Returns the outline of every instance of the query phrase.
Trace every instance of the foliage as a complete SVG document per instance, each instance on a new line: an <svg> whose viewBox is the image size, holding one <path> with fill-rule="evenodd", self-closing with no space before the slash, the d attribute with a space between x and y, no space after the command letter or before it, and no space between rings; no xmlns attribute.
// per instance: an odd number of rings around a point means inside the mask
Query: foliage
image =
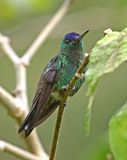
<svg viewBox="0 0 127 160"><path fill-rule="evenodd" d="M86 76L88 88L89 103L88 105L86 117L87 118L86 125L87 133L89 130L89 126L91 114L91 109L95 95L96 89L99 81L101 77L105 74L112 72L123 63L127 60L127 28L120 32L110 32L104 36L105 37L98 41L91 53L90 60ZM123 160L127 159L127 153L126 155L127 145L127 105L125 105L119 112L118 114L113 117L110 123L109 134L110 132L110 141L112 150L116 158L116 160Z"/></svg>
<svg viewBox="0 0 127 160"><path fill-rule="evenodd" d="M125 104L119 111L115 116L114 115L110 121L109 126L109 135L111 147L113 154L114 152L115 160L126 160L127 158L127 152L126 154L127 150L127 104Z"/></svg>
<svg viewBox="0 0 127 160"><path fill-rule="evenodd" d="M1 0L0 3L0 20L3 22L0 24L0 28L4 28L5 30L5 27L15 26L15 25L25 21L29 20L34 17L36 17L42 14L49 13L49 10L51 14L54 10L56 8L62 3L62 0L58 1L58 0L53 1L47 0L37 0L39 1L33 0L27 0L23 1L15 0L16 1ZM14 24L12 23L13 21L14 23Z"/></svg>
<svg viewBox="0 0 127 160"><path fill-rule="evenodd" d="M88 91L88 95L90 95L90 96L94 94L100 77L107 73L113 72L117 67L127 60L127 29L125 29L121 32L111 32L109 33L100 40L99 40L94 48L91 53L89 65L86 75L87 79L88 87L89 85Z"/></svg>

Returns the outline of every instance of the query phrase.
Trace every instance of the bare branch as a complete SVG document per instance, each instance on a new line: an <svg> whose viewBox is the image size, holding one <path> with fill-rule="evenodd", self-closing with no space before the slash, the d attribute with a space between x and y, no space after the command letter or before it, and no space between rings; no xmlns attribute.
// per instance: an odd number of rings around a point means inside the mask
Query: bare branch
<svg viewBox="0 0 127 160"><path fill-rule="evenodd" d="M15 64L19 62L19 58L12 48L9 43L9 38L5 36L0 33L0 42L1 48L2 48L4 52L8 57L11 61L11 63L12 61L14 65Z"/></svg>
<svg viewBox="0 0 127 160"><path fill-rule="evenodd" d="M42 157L42 160L45 159L43 160L48 160L49 158L42 145L41 146L41 142L35 129L34 130L29 137L24 139L23 137L24 141L25 139L26 144L31 152L34 153L34 154L40 156L38 157Z"/></svg>
<svg viewBox="0 0 127 160"><path fill-rule="evenodd" d="M40 157L33 155L35 154L33 154L22 149L18 147L8 143L4 141L0 140L0 151L2 152L6 152L16 156L25 160L42 160L40 159L46 160L46 159L42 157L41 159Z"/></svg>
<svg viewBox="0 0 127 160"><path fill-rule="evenodd" d="M30 61L32 58L37 52L37 51L41 45L45 42L46 38L48 37L51 32L65 15L68 10L70 5L73 1L74 0L65 0L63 4L56 13L53 17L41 32L30 47L22 58L22 62L26 65L29 65Z"/></svg>
<svg viewBox="0 0 127 160"><path fill-rule="evenodd" d="M28 104L27 89L27 85L26 81L27 83L26 76L26 68L21 62L21 60L19 63L15 64L16 79L16 86L15 93L14 93L16 97L17 97L21 98L26 107L26 110L28 110Z"/></svg>
<svg viewBox="0 0 127 160"><path fill-rule="evenodd" d="M16 120L19 125L24 118L27 113L28 112L24 109L26 108L20 98L16 97L14 97L10 94L4 89L1 86L0 89L0 102L2 102L2 103L12 117L16 119ZM42 146L38 137L38 136L34 130L33 133L26 139L24 139L30 151L35 154L41 157L47 157L48 160L48 157L43 148L42 147Z"/></svg>
<svg viewBox="0 0 127 160"><path fill-rule="evenodd" d="M12 117L20 117L21 116L23 112L22 107L22 105L24 105L20 99L19 98L15 98L10 94L3 88L0 86L0 101L8 111L10 113L12 113L10 114L14 116Z"/></svg>

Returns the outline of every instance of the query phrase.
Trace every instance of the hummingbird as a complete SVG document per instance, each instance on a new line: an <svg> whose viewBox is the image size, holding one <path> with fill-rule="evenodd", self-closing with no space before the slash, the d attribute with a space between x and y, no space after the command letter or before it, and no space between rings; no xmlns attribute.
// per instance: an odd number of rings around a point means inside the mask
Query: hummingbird
<svg viewBox="0 0 127 160"><path fill-rule="evenodd" d="M49 61L49 62L44 69L42 73L39 81L37 86L37 90L34 97L32 102L32 106L28 114L22 123L18 131L18 133L24 131L25 135L25 137L29 136L33 129L46 120L56 109L60 104L62 102L63 96L69 83L75 74L81 63L84 57L83 48L83 40L82 42L83 37L87 34L89 30L87 30L87 31L80 35L80 34L73 32L69 33L65 35L62 41L60 50L56 56ZM71 91L69 95L69 96L73 96L80 88L85 80L85 75L83 75L77 82Z"/></svg>

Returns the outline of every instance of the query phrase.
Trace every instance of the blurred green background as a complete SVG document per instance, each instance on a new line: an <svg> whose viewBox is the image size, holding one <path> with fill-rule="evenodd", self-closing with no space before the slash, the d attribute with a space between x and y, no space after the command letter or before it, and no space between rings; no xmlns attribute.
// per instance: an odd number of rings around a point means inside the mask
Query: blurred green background
<svg viewBox="0 0 127 160"><path fill-rule="evenodd" d="M78 93L73 98L69 99L65 112L60 135L59 147L57 154L57 160L106 160L106 156L110 153L108 138L108 123L112 115L117 111L120 106L126 102L127 96L127 64L122 64L114 73L103 76L100 81L97 91L93 106L91 128L89 137L85 137L84 124L84 120L85 108L88 102L88 97L86 96L87 86L84 85ZM81 33L90 28L90 32L84 39L85 51L89 52L93 48L95 44L103 35L103 31L108 28L112 28L114 30L120 31L127 26L127 22L126 18L127 12L127 0L106 0L108 1L96 0L92 1L88 0L75 0L69 12L48 38L45 43L40 49L32 61L28 70L28 89L29 103L30 105L35 92L37 83L43 68L50 58L57 54L59 50L61 40L65 33L72 31ZM11 38L11 45L21 57L41 30L50 19L62 2L62 0L19 0L0 0L0 32L1 32ZM15 121L10 117L4 108L0 105L0 139L2 139L18 146L26 148L24 144L17 134ZM12 64L0 49L0 84L10 92L15 89L15 73ZM57 112L55 112L47 121L38 127L38 132L42 142L47 152L49 153L53 131ZM19 159L5 153L0 153L0 160L16 160Z"/></svg>

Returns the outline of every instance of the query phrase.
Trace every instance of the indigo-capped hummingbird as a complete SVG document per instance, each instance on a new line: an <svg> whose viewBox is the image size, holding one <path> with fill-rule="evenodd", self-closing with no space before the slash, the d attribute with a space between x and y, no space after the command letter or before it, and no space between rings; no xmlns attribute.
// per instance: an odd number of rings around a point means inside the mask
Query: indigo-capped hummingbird
<svg viewBox="0 0 127 160"><path fill-rule="evenodd" d="M83 50L83 44L82 40L83 38L89 30L87 30L87 31L80 35L78 33L72 32L65 35L63 39L61 44L61 48L59 52L55 57L51 59L44 69L40 78L40 80L38 84L36 93L32 103L32 106L30 111L21 125L19 129L19 133L23 131L25 132L25 137L29 136L29 135L33 129L48 118L55 110L60 104L61 102L67 86L73 77L80 65L84 57ZM79 89L82 85L85 79L84 75L81 79L79 79L73 88L69 96L73 96Z"/></svg>

